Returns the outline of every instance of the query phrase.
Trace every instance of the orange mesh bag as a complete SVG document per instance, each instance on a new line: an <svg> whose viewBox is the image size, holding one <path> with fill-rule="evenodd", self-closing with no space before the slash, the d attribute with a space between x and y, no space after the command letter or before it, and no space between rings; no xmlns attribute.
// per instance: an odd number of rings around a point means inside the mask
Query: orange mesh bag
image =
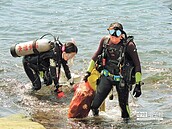
<svg viewBox="0 0 172 129"><path fill-rule="evenodd" d="M72 99L69 106L68 114L68 118L82 118L87 117L90 110L92 101L94 97L94 91L90 86L88 82L81 82L76 90Z"/></svg>

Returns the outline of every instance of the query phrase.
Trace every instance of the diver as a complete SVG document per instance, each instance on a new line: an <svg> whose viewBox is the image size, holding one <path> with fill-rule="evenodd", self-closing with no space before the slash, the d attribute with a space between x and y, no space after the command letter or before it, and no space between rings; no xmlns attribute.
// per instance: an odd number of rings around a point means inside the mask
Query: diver
<svg viewBox="0 0 172 129"><path fill-rule="evenodd" d="M32 91L37 91L41 89L41 83L40 76L42 72L43 74L43 76L44 84L48 86L54 83L56 90L55 88L55 92L59 93L63 92L59 90L59 88L60 70L62 65L66 76L68 80L71 80L71 75L68 64L67 60L74 58L75 55L77 54L78 50L77 46L76 46L74 41L69 41L69 42L62 44L61 41L59 45L59 43L55 43L53 48L48 51L45 52L41 52L36 54L27 55L23 57L23 64L25 72L32 83Z"/></svg>
<svg viewBox="0 0 172 129"><path fill-rule="evenodd" d="M121 23L115 22L116 23L111 23L108 29L109 34L108 36L104 36L101 40L99 46L97 50L94 54L89 64L86 74L83 79L88 82L88 77L90 76L93 69L96 68L101 74L100 78L97 81L97 87L95 92L95 96L92 103L91 108L94 116L100 115L99 114L99 108L113 88L113 86L116 86L116 90L118 94L118 97L119 105L121 109L121 117L125 119L129 119L130 117L129 104L128 106L129 93L132 89L132 85L135 84L135 89L134 87L133 93L134 97L139 97L141 94L141 83L142 85L141 76L142 76L141 71L141 66L139 58L137 51L136 46L133 40L133 36L127 36L127 35L123 29L123 27Z"/></svg>

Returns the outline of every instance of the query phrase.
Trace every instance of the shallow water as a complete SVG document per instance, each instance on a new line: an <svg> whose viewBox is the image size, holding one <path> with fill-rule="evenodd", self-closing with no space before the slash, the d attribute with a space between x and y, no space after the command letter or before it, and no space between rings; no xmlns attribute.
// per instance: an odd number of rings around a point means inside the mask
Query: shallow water
<svg viewBox="0 0 172 129"><path fill-rule="evenodd" d="M1 93L0 98L0 116L2 117L17 113L22 113L33 116L33 120L41 123L47 128L80 128L78 127L87 128L146 128L150 129L155 128L172 128L172 76L172 55L171 57L172 49L172 0L167 0L153 1L147 0L143 1L135 0L111 1L97 0L88 2L79 0L72 1L66 0L51 1L45 0L40 1L34 0L27 1L27 0L18 1L12 0L0 0L0 47L0 89ZM97 49L98 43L102 36L107 34L106 30L110 23L116 21L121 22L124 26L125 31L130 35L134 35L142 65L143 80L145 84L143 87L143 93L141 97L137 99L130 98L130 107L132 111L132 120L127 124L122 122L120 118L120 111L118 106L117 97L112 101L107 100L106 113L101 113L99 118L93 118L90 112L88 119L80 120L67 119L67 111L70 100L73 96L73 92L68 91L67 98L60 100L56 99L55 96L50 93L42 95L42 94L33 95L29 94L29 88L31 84L25 74L22 65L22 57L18 58L12 57L9 51L11 46L16 43L34 40L49 32L56 36L59 36L62 42L68 41L74 38L79 48L79 51L75 59L74 65L70 68L72 72L81 75L83 74L93 53ZM139 115L144 115L147 114L146 120L138 120ZM152 120L157 117L159 119L157 120ZM161 118L164 120L159 120Z"/></svg>

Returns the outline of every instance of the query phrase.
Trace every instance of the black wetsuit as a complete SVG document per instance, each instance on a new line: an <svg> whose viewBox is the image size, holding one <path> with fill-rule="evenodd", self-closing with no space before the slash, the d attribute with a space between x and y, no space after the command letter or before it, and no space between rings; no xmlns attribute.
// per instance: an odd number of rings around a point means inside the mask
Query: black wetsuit
<svg viewBox="0 0 172 129"><path fill-rule="evenodd" d="M58 44L56 47L46 52L37 54L30 55L24 56L23 61L23 63L24 69L27 75L31 81L33 85L33 90L37 90L41 89L41 83L39 75L40 70L41 71L43 71L44 75L44 82L47 86L48 85L52 84L52 80L58 90L59 84L60 71L61 65L62 65L64 69L67 79L69 79L71 78L71 74L68 66L66 61L62 58L62 51L60 46L59 48ZM58 71L57 72L56 67L58 67ZM53 62L53 66L52 64ZM57 74L58 72L58 76Z"/></svg>
<svg viewBox="0 0 172 129"><path fill-rule="evenodd" d="M121 110L121 114L122 118L128 118L129 116L128 100L130 88L129 86L130 86L127 82L123 81L124 83L119 82L121 81L114 81L114 79L113 78L109 76L101 75L96 91L94 99L92 104L92 108L93 110L97 110L105 99L111 90L113 86L116 86L116 91L117 89L119 103ZM109 42L109 37L107 41L107 37L103 37L98 48L98 49L94 55L93 54L92 60L96 61L96 59L97 61L100 54L101 56L104 52L105 64L102 69L104 69L108 70L110 74L116 75L120 75L120 69L118 65L121 52L120 51L125 49L121 48L125 46L121 45L124 43L122 42L121 42L118 44L114 44ZM137 72L141 72L141 68L140 63L135 44L133 42L129 42L126 47L124 56L125 58L124 62L128 61L133 63L135 69L135 73ZM105 46L105 41L107 45ZM119 62L122 63L122 62L123 61ZM125 80L125 79L126 78L122 79Z"/></svg>

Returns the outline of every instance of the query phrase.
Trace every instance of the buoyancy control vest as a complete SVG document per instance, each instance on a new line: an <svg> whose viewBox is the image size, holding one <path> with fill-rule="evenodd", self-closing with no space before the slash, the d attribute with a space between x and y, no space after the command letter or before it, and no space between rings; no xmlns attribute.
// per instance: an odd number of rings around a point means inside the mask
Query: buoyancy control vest
<svg viewBox="0 0 172 129"><path fill-rule="evenodd" d="M128 36L126 42L122 41L118 44L108 44L109 40L109 37L105 37L103 44L103 50L102 54L98 56L98 60L96 62L97 66L97 70L100 72L104 69L108 70L111 74L121 75L127 83L133 83L135 80L135 78L133 82L133 78L134 66L132 60L131 61L126 52L126 51L128 43L133 41L134 37L132 36Z"/></svg>
<svg viewBox="0 0 172 129"><path fill-rule="evenodd" d="M109 42L109 37L107 37L109 36L105 37L103 43L103 47L102 54L98 56L98 59L96 63L98 64L97 70L100 71L103 69L107 69L111 74L119 74L119 70L120 64L122 61L122 55L124 48L124 46L121 41L119 44L108 44Z"/></svg>

